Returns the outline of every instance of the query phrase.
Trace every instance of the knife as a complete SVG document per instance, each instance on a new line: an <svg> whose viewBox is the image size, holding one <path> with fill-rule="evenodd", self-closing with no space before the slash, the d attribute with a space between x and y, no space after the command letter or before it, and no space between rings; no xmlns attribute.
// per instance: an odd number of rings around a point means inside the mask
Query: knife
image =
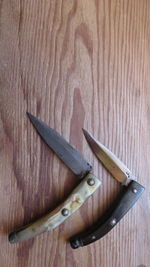
<svg viewBox="0 0 150 267"><path fill-rule="evenodd" d="M122 184L122 192L109 209L94 225L82 233L76 235L70 239L70 243L73 249L77 248L81 246L85 246L101 238L109 232L121 219L133 206L141 196L145 189L145 188L134 180L135 178L127 167L108 149L102 144L96 140L93 136L83 129L83 132L88 143L94 153L97 157L102 163L105 167L112 175L114 178Z"/></svg>
<svg viewBox="0 0 150 267"><path fill-rule="evenodd" d="M100 180L96 178L92 172L92 166L85 160L81 154L77 151L60 135L54 130L49 127L43 122L28 112L27 114L30 120L42 138L45 142L57 155L80 180L82 180L79 185L75 188L70 196L59 206L54 210L41 218L32 223L17 230L9 234L9 239L10 243L14 243L26 240L34 237L42 233L53 229L58 226L62 223L72 214L79 209L88 197L92 195L95 191L101 184Z"/></svg>

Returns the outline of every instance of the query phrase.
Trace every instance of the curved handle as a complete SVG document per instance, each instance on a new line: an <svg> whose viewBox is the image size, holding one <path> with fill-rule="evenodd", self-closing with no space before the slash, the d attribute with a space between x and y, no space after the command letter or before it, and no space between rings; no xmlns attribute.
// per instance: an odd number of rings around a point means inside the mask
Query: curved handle
<svg viewBox="0 0 150 267"><path fill-rule="evenodd" d="M124 186L124 190L123 191L119 197L114 203L111 207L104 215L100 220L100 221L95 224L91 227L82 233L76 235L70 239L70 243L73 249L74 248L75 249L81 246L85 246L101 238L109 232L121 219L132 207L137 201L145 190L144 187L135 181L131 181L129 185L128 186Z"/></svg>
<svg viewBox="0 0 150 267"><path fill-rule="evenodd" d="M56 209L45 216L30 224L16 231L9 234L9 239L10 243L14 243L26 240L34 237L42 233L50 230L53 229L62 223L76 211L81 207L87 198L89 198L101 184L100 180L96 178L93 174L90 173L84 178L78 186L74 189L72 193L66 200L66 201L56 208Z"/></svg>

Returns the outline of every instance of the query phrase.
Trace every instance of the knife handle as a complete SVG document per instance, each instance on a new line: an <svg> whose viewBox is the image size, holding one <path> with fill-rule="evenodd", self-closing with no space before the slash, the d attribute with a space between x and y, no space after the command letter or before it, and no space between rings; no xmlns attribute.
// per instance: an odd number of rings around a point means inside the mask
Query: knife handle
<svg viewBox="0 0 150 267"><path fill-rule="evenodd" d="M72 237L70 240L71 247L75 249L81 246L85 246L89 244L98 240L108 233L121 219L132 207L137 201L145 190L144 187L135 181L132 180L129 184L128 186L124 186L123 191L119 197L113 204L110 208L102 217L98 222L91 227L89 228L85 231Z"/></svg>
<svg viewBox="0 0 150 267"><path fill-rule="evenodd" d="M64 203L63 203L54 210L36 221L16 231L9 234L9 239L10 243L16 243L22 241L27 240L36 236L44 232L46 232L58 226L62 223L76 211L82 206L86 199L88 199L95 191L101 184L100 180L95 177L92 173L89 173L80 183L73 191L71 195L66 199Z"/></svg>

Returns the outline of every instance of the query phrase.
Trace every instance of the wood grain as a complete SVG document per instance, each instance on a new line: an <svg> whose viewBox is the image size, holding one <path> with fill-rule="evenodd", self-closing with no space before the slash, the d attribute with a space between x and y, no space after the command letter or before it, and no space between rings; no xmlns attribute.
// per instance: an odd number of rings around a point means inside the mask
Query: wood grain
<svg viewBox="0 0 150 267"><path fill-rule="evenodd" d="M92 1L80 0L4 0L0 0L0 267L55 266L93 267L97 266L108 267L150 267L150 229L149 225L150 205L149 179L150 175L149 159L150 147L150 73L150 0L111 0L98 0ZM7 236L9 232L27 223L54 208L69 194L78 182L73 175L48 148L41 140L27 118L26 110L39 117L59 132L73 145L93 164L95 174L102 179L103 183L100 189L81 209L62 225L55 230L28 241L14 245L9 244ZM88 147L81 131L82 126L89 131L126 163L137 177L138 182L145 186L146 190L143 196L136 205L110 233L99 241L89 246L76 250L72 250L68 241L69 237L96 221L113 200L120 190L120 185L111 177L97 160Z"/></svg>

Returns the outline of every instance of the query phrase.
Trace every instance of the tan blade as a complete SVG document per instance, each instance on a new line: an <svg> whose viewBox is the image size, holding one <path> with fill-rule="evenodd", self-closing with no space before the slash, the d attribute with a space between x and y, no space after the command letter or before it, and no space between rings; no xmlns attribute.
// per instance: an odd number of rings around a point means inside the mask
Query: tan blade
<svg viewBox="0 0 150 267"><path fill-rule="evenodd" d="M100 161L101 161L107 170L111 173L113 177L123 184L126 185L131 181L130 179L134 178L130 170L115 156L112 152L99 142L91 135L85 130L83 129L84 134L86 139L92 150Z"/></svg>

